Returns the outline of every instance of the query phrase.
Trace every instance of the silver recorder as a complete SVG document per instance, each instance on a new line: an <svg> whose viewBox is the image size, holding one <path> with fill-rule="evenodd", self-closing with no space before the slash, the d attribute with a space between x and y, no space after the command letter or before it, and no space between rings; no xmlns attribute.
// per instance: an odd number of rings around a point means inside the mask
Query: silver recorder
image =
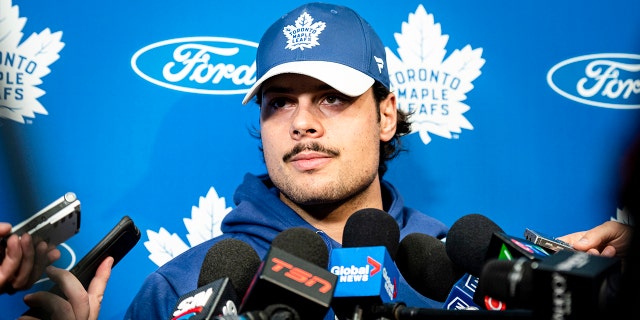
<svg viewBox="0 0 640 320"><path fill-rule="evenodd" d="M34 244L43 241L56 246L78 233L80 226L80 221L81 213L80 202L74 192L68 192L27 219L16 225L12 229L12 234L23 235L21 234L28 233L32 236ZM0 262L4 257L5 247L8 236L0 239Z"/></svg>
<svg viewBox="0 0 640 320"><path fill-rule="evenodd" d="M553 237L548 236L527 228L526 228L524 233L525 239L542 247L550 250L554 252L554 253L561 250L565 249L574 250L570 244L566 242Z"/></svg>

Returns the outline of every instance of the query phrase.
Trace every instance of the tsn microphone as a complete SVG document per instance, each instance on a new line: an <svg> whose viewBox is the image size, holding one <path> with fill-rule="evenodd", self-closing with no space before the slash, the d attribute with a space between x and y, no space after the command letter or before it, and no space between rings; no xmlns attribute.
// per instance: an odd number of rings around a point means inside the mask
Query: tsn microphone
<svg viewBox="0 0 640 320"><path fill-rule="evenodd" d="M328 249L323 239L312 230L301 227L295 227L283 231L275 237L267 254L254 277L248 290L243 299L240 309L240 315L246 319L302 319L306 320L323 319L329 310L336 284L337 277L326 269L328 262Z"/></svg>
<svg viewBox="0 0 640 320"><path fill-rule="evenodd" d="M260 265L261 261L254 249L243 241L231 238L227 238L216 243L208 250L203 261L198 280L198 288L180 297L175 306L170 320L199 320L211 319L220 315L233 315L238 313L236 305L240 302L238 295L244 294L248 287L253 276Z"/></svg>
<svg viewBox="0 0 640 320"><path fill-rule="evenodd" d="M531 260L523 257L513 260L503 260L495 259L486 263L481 274L481 279L485 280L483 291L487 294L504 301L508 304L525 309L532 309L534 317L541 319L582 319L605 316L612 311L610 307L615 297L610 288L617 286L621 272L621 262L619 258L612 258L593 255L578 251L563 249L548 257L540 260Z"/></svg>
<svg viewBox="0 0 640 320"><path fill-rule="evenodd" d="M329 270L339 277L332 304L333 309L339 319L373 319L380 313L387 312L385 305L390 305L396 302L400 274L393 260L398 250L400 233L397 223L389 214L379 209L368 208L357 211L350 216L345 225L343 235L342 248L332 249Z"/></svg>

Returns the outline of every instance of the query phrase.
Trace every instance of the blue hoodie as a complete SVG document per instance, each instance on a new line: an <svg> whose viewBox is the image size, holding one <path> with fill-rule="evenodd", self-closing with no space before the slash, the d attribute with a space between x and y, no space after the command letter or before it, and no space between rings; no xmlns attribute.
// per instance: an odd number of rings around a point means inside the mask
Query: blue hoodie
<svg viewBox="0 0 640 320"><path fill-rule="evenodd" d="M217 242L226 238L233 238L241 240L251 245L262 259L266 254L272 241L280 232L293 227L305 227L316 230L279 199L279 190L275 188L266 174L258 176L251 174L246 174L242 183L237 189L233 199L236 206L223 220L221 227L223 235L204 242L190 249L166 263L148 276L126 312L125 319L146 319L163 320L171 318L171 314L180 296L196 289L201 266L207 251ZM394 186L383 180L382 184L384 208L398 223L401 231L400 238L415 232L425 233L440 239L445 237L448 227L441 222L416 210L404 206L404 200ZM424 297L411 288L401 276L398 292L398 300L405 302L407 306L426 308L442 308L442 303ZM342 247L339 243L330 238L325 233L320 233L330 249ZM334 319L333 312L328 312L326 319Z"/></svg>

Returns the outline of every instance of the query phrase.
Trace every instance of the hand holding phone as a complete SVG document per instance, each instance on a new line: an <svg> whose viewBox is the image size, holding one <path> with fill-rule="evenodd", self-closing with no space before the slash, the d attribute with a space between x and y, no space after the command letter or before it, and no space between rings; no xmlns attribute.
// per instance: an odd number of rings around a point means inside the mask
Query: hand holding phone
<svg viewBox="0 0 640 320"><path fill-rule="evenodd" d="M74 266L69 270L82 284L85 289L88 289L90 283L96 273L96 271L105 258L110 256L114 258L112 268L135 246L141 237L141 233L129 216L123 216L119 222ZM43 310L38 308L31 308L22 315L33 317L44 320L49 318L48 314ZM56 284L48 291L61 297L66 298L59 286Z"/></svg>

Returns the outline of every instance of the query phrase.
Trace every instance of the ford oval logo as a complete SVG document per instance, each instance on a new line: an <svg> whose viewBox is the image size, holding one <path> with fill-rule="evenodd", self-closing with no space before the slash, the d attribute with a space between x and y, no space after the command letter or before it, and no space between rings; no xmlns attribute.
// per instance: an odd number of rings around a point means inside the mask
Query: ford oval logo
<svg viewBox="0 0 640 320"><path fill-rule="evenodd" d="M577 102L593 106L617 109L640 109L640 55L636 54L612 53L603 53L575 57L561 62L552 67L547 74L547 82L554 91L567 98Z"/></svg>
<svg viewBox="0 0 640 320"><path fill-rule="evenodd" d="M140 49L131 57L131 67L142 78L157 85L174 90L193 93L221 95L246 93L255 81L255 59L258 43L231 38L211 37L187 37L167 40L151 44Z"/></svg>

